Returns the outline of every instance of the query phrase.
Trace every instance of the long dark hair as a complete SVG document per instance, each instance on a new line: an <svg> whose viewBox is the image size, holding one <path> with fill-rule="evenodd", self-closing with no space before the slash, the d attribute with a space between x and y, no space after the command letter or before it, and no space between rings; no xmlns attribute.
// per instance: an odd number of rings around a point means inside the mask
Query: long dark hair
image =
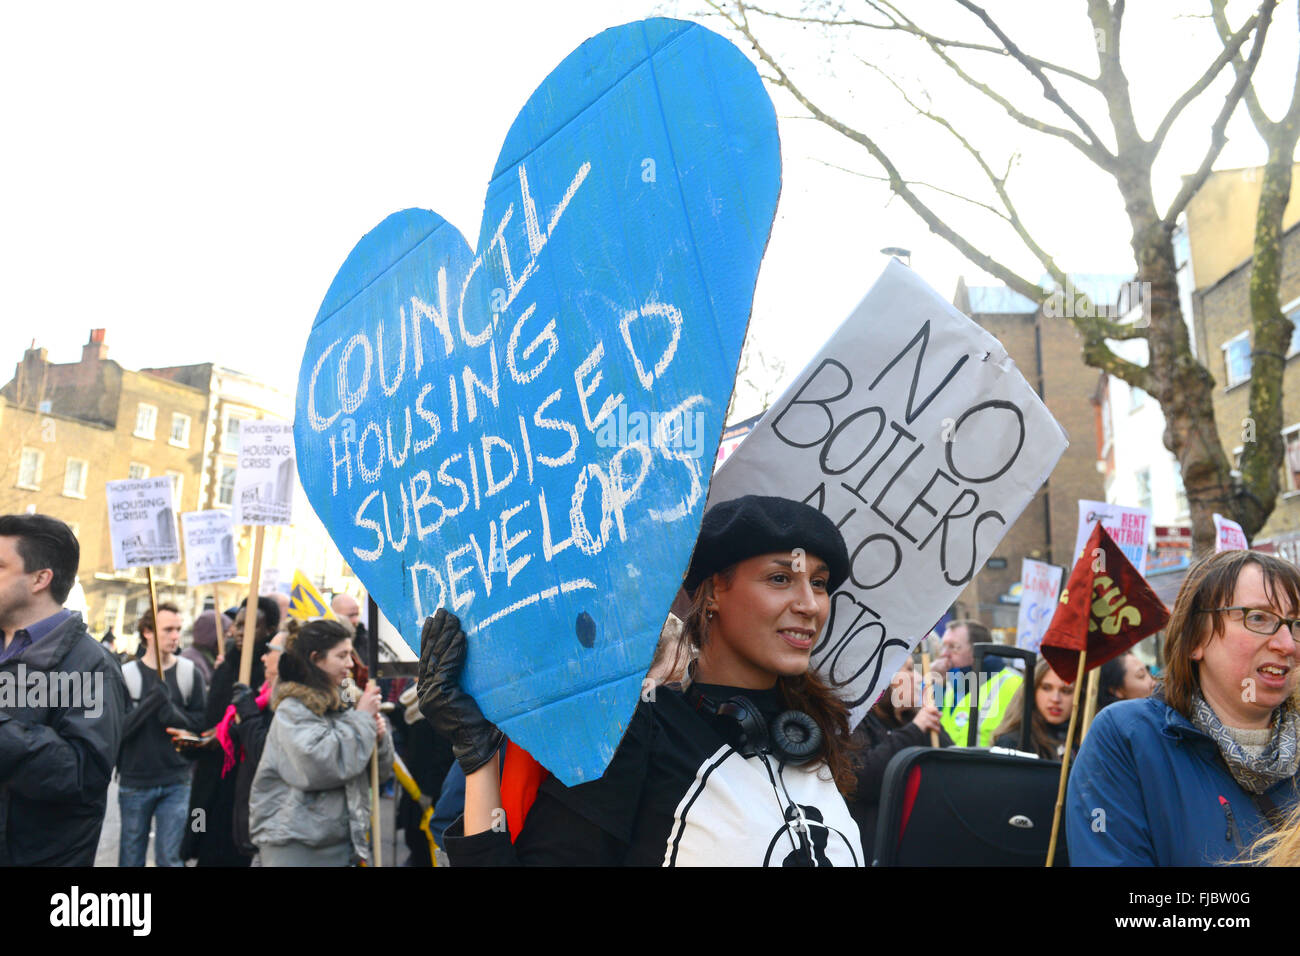
<svg viewBox="0 0 1300 956"><path fill-rule="evenodd" d="M1009 704L1007 714L995 733L997 737L1012 735L1020 740L1025 693L1035 693L1051 669L1047 660L1041 658L1035 666L1031 688L1028 681L1022 681ZM1036 702L1032 708L1031 729L1031 743L1040 758L1051 760L1061 759L1058 750L1061 745L1060 740L1052 731L1052 727L1039 711Z"/></svg>
<svg viewBox="0 0 1300 956"><path fill-rule="evenodd" d="M856 787L856 775L851 757L856 747L852 744L847 705L812 668L799 675L778 677L777 686L786 708L808 713L823 731L823 743L815 758L825 761L840 792L851 797ZM673 674L697 657L707 637L708 629L707 604L713 596L713 576L701 583L692 596L674 657ZM734 565L717 574L728 583L733 580L736 570Z"/></svg>
<svg viewBox="0 0 1300 956"><path fill-rule="evenodd" d="M351 636L339 622L330 620L316 620L303 625L295 636L291 634L280 660L278 669L280 681L303 684L324 694L334 700L338 700L338 690L331 680L312 660L314 655L326 653Z"/></svg>
<svg viewBox="0 0 1300 956"><path fill-rule="evenodd" d="M1122 699L1115 692L1124 686L1127 669L1126 660L1130 655L1128 651L1105 662L1098 668L1099 674L1097 685L1097 700L1095 712L1099 713L1102 709Z"/></svg>

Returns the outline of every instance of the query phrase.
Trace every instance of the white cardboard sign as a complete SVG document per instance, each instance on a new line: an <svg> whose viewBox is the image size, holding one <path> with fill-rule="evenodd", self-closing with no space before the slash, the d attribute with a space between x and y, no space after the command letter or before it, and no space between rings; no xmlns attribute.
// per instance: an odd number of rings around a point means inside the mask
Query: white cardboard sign
<svg viewBox="0 0 1300 956"><path fill-rule="evenodd" d="M152 478L110 481L105 484L114 565L116 569L173 564L181 561L173 501L173 479L164 475Z"/></svg>
<svg viewBox="0 0 1300 956"><path fill-rule="evenodd" d="M1018 647L1038 652L1043 636L1051 621L1057 605L1063 572L1062 567L1024 557L1022 561L1021 590L1016 639Z"/></svg>
<svg viewBox="0 0 1300 956"><path fill-rule="evenodd" d="M1147 561L1147 544L1148 532L1151 522L1151 513L1149 509L1125 506L1080 498L1078 502L1079 516L1078 528L1074 552L1074 563L1079 559L1091 535L1093 528L1098 521L1141 575L1145 578Z"/></svg>
<svg viewBox="0 0 1300 956"><path fill-rule="evenodd" d="M222 509L181 513L188 583L192 587L230 580L238 575L234 532L230 512Z"/></svg>
<svg viewBox="0 0 1300 956"><path fill-rule="evenodd" d="M846 698L855 724L888 685L889 677L973 577L1048 476L1068 443L1065 435L999 343L900 263L891 263L873 288L713 478L709 505L748 494L775 495L811 503L838 524L850 554L851 576L832 597L831 613L812 655L813 666Z"/></svg>
<svg viewBox="0 0 1300 956"><path fill-rule="evenodd" d="M1240 524L1215 512L1213 518L1216 534L1216 552L1235 550L1249 550L1249 546L1244 530Z"/></svg>
<svg viewBox="0 0 1300 956"><path fill-rule="evenodd" d="M240 423L240 449L235 481L232 520L235 525L289 525L292 517L292 502L296 473L292 424L267 420L247 420Z"/></svg>

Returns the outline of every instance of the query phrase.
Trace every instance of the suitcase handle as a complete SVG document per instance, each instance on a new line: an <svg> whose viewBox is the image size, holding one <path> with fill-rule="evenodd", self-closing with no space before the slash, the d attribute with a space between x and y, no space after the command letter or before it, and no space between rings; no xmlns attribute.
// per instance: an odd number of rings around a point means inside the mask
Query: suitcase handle
<svg viewBox="0 0 1300 956"><path fill-rule="evenodd" d="M972 644L974 659L975 693L970 696L972 701L969 714L966 746L973 747L978 746L978 713L981 682L979 676L983 671L982 665L985 654L1022 659L1026 665L1026 680L1032 681L1032 676L1037 656L1035 652L1022 648L990 642ZM1021 750L1032 752L1029 747L1034 698L1030 692L1023 693L1024 704L1021 727Z"/></svg>

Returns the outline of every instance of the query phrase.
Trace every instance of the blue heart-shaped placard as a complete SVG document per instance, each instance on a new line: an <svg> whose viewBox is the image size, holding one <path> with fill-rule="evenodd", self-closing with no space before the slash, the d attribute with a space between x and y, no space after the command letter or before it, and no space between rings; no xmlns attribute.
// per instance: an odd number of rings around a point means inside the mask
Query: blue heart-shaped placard
<svg viewBox="0 0 1300 956"><path fill-rule="evenodd" d="M418 650L422 620L441 605L460 615L471 645L463 683L490 719L568 785L600 776L630 719L661 628L694 544L779 189L780 163L774 111L754 68L732 44L696 24L654 18L607 30L572 52L531 96L505 140L489 185L477 252L436 213L412 209L393 214L360 241L337 274L313 324L301 365L295 430L300 476L311 502L350 565L409 644Z"/></svg>

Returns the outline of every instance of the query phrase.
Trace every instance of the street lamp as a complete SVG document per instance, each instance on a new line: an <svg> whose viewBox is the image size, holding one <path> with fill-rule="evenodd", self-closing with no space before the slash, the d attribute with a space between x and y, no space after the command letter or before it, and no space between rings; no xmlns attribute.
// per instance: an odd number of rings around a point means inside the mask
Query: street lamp
<svg viewBox="0 0 1300 956"><path fill-rule="evenodd" d="M906 265L910 267L911 250L894 246L881 248L880 253L903 260Z"/></svg>

